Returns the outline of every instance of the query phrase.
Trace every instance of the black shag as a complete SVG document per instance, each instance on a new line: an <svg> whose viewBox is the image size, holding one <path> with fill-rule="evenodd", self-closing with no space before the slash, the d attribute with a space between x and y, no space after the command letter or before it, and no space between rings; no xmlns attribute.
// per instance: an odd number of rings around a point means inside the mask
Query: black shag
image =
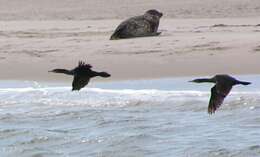
<svg viewBox="0 0 260 157"><path fill-rule="evenodd" d="M83 61L79 61L78 66L75 68L71 70L63 69L54 69L48 72L61 73L69 75L73 75L74 77L72 84L72 91L76 90L80 90L82 88L87 85L91 78L98 76L106 78L112 76L106 72L97 72L92 70L92 66L89 64L84 63Z"/></svg>
<svg viewBox="0 0 260 157"><path fill-rule="evenodd" d="M208 108L208 113L210 114L215 113L216 110L220 107L224 100L224 99L229 93L234 85L240 85L238 84L247 85L252 84L249 82L240 81L228 75L215 75L214 77L210 78L204 78L196 79L189 82L202 83L207 82L211 83L215 83L215 84L211 89L211 95Z"/></svg>

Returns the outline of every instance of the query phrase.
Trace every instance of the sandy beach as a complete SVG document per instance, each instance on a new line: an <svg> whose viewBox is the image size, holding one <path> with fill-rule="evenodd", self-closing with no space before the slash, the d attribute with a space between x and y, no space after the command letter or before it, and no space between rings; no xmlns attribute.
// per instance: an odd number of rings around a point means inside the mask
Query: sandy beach
<svg viewBox="0 0 260 157"><path fill-rule="evenodd" d="M93 65L95 70L111 72L112 76L110 80L140 79L200 75L213 75L217 73L240 74L259 74L260 42L260 1L237 1L233 0L226 3L222 0L216 2L212 0L183 2L166 0L160 1L126 1L118 4L118 0L113 0L109 3L103 0L95 1L57 1L53 2L47 1L31 1L27 0L22 2L16 0L12 1L0 0L0 10L0 67L1 73L0 80L30 80L49 81L72 80L62 75L49 74L47 71L54 68L73 68L79 60L83 60ZM109 37L120 22L128 17L142 14L146 9L156 8L164 13L159 29L163 34L157 37L141 38L113 41L109 41Z"/></svg>

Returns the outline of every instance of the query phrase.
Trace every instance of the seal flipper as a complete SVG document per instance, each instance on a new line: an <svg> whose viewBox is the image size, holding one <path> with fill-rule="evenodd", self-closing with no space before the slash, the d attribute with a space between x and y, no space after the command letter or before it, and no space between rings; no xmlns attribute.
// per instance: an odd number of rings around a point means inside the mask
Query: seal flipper
<svg viewBox="0 0 260 157"><path fill-rule="evenodd" d="M123 33L126 28L127 27L125 23L122 24L121 23L111 36L110 39L111 40L117 40L123 38L122 35L122 31Z"/></svg>
<svg viewBox="0 0 260 157"><path fill-rule="evenodd" d="M155 36L157 36L161 34L163 32L155 32Z"/></svg>
<svg viewBox="0 0 260 157"><path fill-rule="evenodd" d="M152 33L145 35L139 37L145 37L154 36L158 36L163 32L152 32Z"/></svg>

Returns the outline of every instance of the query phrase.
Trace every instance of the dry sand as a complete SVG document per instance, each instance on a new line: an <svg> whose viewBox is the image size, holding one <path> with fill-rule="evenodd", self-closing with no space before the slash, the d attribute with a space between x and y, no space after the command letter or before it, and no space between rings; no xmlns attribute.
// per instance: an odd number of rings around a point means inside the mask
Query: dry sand
<svg viewBox="0 0 260 157"><path fill-rule="evenodd" d="M46 71L55 68L73 68L79 60L84 60L93 65L95 70L110 72L113 77L109 80L153 78L199 75L212 75L218 73L241 74L259 74L260 60L260 0L231 0L227 2L223 0L216 1L210 0L200 1L194 0L188 1L166 0L162 1L148 0L141 1L137 0L128 1L110 0L108 4L106 0L72 1L68 0L44 1L34 0L14 1L0 0L0 50L0 68L1 74L0 79L52 81L71 80L71 78L61 75L50 74ZM158 30L162 31L162 35L157 37L141 38L113 41L108 40L115 27L126 17L142 14L147 8L157 8L165 13Z"/></svg>
<svg viewBox="0 0 260 157"><path fill-rule="evenodd" d="M260 0L0 0L0 20L58 20L56 19L65 20L69 20L112 19L120 19L142 13L146 10L153 8L155 8L165 13L165 18L205 18L242 17L259 17L260 13Z"/></svg>

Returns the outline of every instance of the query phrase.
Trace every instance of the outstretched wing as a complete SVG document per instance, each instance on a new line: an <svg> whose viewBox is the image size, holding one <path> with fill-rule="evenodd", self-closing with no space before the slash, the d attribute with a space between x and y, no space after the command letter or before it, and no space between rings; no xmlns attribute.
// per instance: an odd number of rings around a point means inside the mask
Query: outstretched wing
<svg viewBox="0 0 260 157"><path fill-rule="evenodd" d="M72 91L77 90L79 90L87 85L90 79L89 77L83 77L76 75L75 74L72 84Z"/></svg>
<svg viewBox="0 0 260 157"><path fill-rule="evenodd" d="M224 86L215 85L215 86L211 88L211 95L208 108L208 113L210 114L215 113L216 110L220 107L223 102L225 98L229 93L232 88L232 86L226 86L222 87Z"/></svg>
<svg viewBox="0 0 260 157"><path fill-rule="evenodd" d="M78 68L84 68L91 69L93 67L89 64L84 63L86 62L80 61L79 61L78 66Z"/></svg>

